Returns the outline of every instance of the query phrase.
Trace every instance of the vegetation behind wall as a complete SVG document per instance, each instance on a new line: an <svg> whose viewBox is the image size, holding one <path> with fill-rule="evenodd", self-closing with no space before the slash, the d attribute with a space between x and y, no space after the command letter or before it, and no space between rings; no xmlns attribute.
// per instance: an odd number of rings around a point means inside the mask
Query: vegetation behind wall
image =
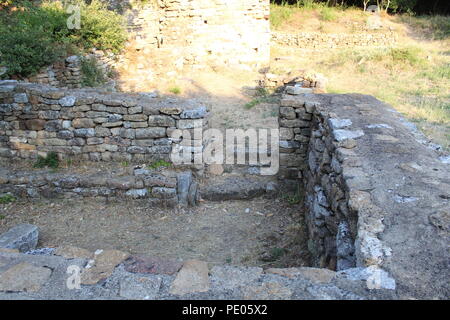
<svg viewBox="0 0 450 320"><path fill-rule="evenodd" d="M38 70L64 56L91 48L95 48L118 53L122 49L127 37L122 16L107 9L104 3L99 0L92 0L88 5L82 0L73 0L64 4L73 4L80 8L80 27L72 28L69 22L76 22L76 13L67 10L61 1L44 1L39 4L34 4L28 1L11 1L0 3L0 67L6 68L2 76L3 78L15 76L24 77L35 74Z"/></svg>

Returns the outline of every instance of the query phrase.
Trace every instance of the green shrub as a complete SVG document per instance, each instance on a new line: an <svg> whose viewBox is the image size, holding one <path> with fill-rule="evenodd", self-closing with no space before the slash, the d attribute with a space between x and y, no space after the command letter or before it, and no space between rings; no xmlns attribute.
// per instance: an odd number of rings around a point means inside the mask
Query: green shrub
<svg viewBox="0 0 450 320"><path fill-rule="evenodd" d="M123 47L125 42L127 39L127 33L124 27L125 21L123 17L113 11L107 9L106 3L99 0L92 0L90 4L86 4L83 0L72 0L71 3L74 3L80 7L81 23L81 28L78 30L74 30L74 38L76 43L85 48L96 48L102 50L109 50L114 53L119 53Z"/></svg>
<svg viewBox="0 0 450 320"><path fill-rule="evenodd" d="M336 9L331 7L328 7L324 6L320 11L320 19L324 21L333 21L337 20L337 16Z"/></svg>
<svg viewBox="0 0 450 320"><path fill-rule="evenodd" d="M49 152L46 157L38 156L38 158L34 165L35 168L41 168L48 167L54 169L58 168L59 166L59 162L58 155L54 152Z"/></svg>
<svg viewBox="0 0 450 320"><path fill-rule="evenodd" d="M16 198L10 194L7 194L0 196L0 204L6 204L11 203L16 201Z"/></svg>
<svg viewBox="0 0 450 320"><path fill-rule="evenodd" d="M6 67L7 70L3 77L10 77L14 75L26 76L34 74L41 68L50 64L64 53L62 44L60 40L69 34L65 30L65 17L63 12L59 12L51 8L41 7L26 6L23 11L19 10L12 14L0 13L0 65Z"/></svg>
<svg viewBox="0 0 450 320"><path fill-rule="evenodd" d="M176 86L171 88L170 87L169 92L170 92L174 94L178 94L177 95L181 93L181 88L180 88Z"/></svg>
<svg viewBox="0 0 450 320"><path fill-rule="evenodd" d="M272 27L276 28L280 27L283 23L289 20L293 13L293 11L291 7L283 3L282 5L271 5L270 12L270 22Z"/></svg>
<svg viewBox="0 0 450 320"><path fill-rule="evenodd" d="M91 87L95 87L104 84L106 80L103 70L99 67L97 62L95 58L81 58L82 84L84 86Z"/></svg>
<svg viewBox="0 0 450 320"><path fill-rule="evenodd" d="M162 167L171 167L172 165L171 163L164 160L159 160L154 162L149 165L148 166L149 169L158 169Z"/></svg>
<svg viewBox="0 0 450 320"><path fill-rule="evenodd" d="M411 65L417 65L421 64L424 60L421 56L422 51L420 48L416 47L406 47L402 48L391 48L390 50L390 54L392 58L393 61L396 62L407 63Z"/></svg>
<svg viewBox="0 0 450 320"><path fill-rule="evenodd" d="M78 47L81 51L94 47L101 50L108 50L114 53L119 53L128 37L125 28L124 18L118 14L107 9L106 4L99 0L92 0L88 5L82 0L70 0L63 3L76 5L80 7L81 29L69 29L67 24L70 14L66 13L62 1L45 1L39 5L34 5L28 2L13 3L20 8L14 11L0 10L0 67L6 67L7 71L1 76L9 78L14 75L25 77L34 74L42 68L56 61L58 57L67 55L74 47Z"/></svg>

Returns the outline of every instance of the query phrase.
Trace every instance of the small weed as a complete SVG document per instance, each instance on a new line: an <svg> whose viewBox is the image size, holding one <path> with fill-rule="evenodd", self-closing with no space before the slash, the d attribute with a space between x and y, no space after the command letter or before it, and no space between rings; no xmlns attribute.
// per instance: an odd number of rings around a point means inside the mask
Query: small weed
<svg viewBox="0 0 450 320"><path fill-rule="evenodd" d="M0 214L0 220L2 220L6 218L6 216L2 214Z"/></svg>
<svg viewBox="0 0 450 320"><path fill-rule="evenodd" d="M301 203L303 199L302 198L299 185L297 187L295 191L295 192L282 195L282 199L286 200L290 205L295 205Z"/></svg>
<svg viewBox="0 0 450 320"><path fill-rule="evenodd" d="M226 259L226 263L229 264L233 263L232 262L232 258L230 257L229 257Z"/></svg>
<svg viewBox="0 0 450 320"><path fill-rule="evenodd" d="M46 167L50 168L55 169L59 167L59 161L57 153L53 152L49 152L46 157L38 156L38 158L34 165L34 168L42 168Z"/></svg>
<svg viewBox="0 0 450 320"><path fill-rule="evenodd" d="M173 87L172 86L169 90L169 92L170 92L177 95L181 93L181 88L177 86Z"/></svg>
<svg viewBox="0 0 450 320"><path fill-rule="evenodd" d="M81 61L82 81L82 85L89 87L96 87L101 85L106 82L106 78L103 70L99 67L97 62L95 58L82 58Z"/></svg>
<svg viewBox="0 0 450 320"><path fill-rule="evenodd" d="M13 196L9 194L5 194L5 195L0 196L0 204L6 204L11 203L16 201L16 198Z"/></svg>
<svg viewBox="0 0 450 320"><path fill-rule="evenodd" d="M256 98L250 101L251 102L246 103L244 107L246 108L244 109L250 109L263 102L264 100L260 98Z"/></svg>
<svg viewBox="0 0 450 320"><path fill-rule="evenodd" d="M121 164L123 167L128 167L129 166L129 162L127 161L122 161Z"/></svg>
<svg viewBox="0 0 450 320"><path fill-rule="evenodd" d="M154 162L149 165L148 166L149 169L153 169L154 170L158 169L162 167L171 167L172 165L172 164L164 160L159 160Z"/></svg>
<svg viewBox="0 0 450 320"><path fill-rule="evenodd" d="M280 258L284 255L286 254L286 249L282 248L274 247L276 248L272 248L270 251L271 258L274 260L278 260Z"/></svg>
<svg viewBox="0 0 450 320"><path fill-rule="evenodd" d="M244 108L248 110L251 109L257 105L262 103L269 102L270 102L274 99L271 99L271 95L270 91L263 87L258 87L256 90L254 99L244 105Z"/></svg>
<svg viewBox="0 0 450 320"><path fill-rule="evenodd" d="M337 16L336 11L334 8L324 6L320 11L320 19L324 21L333 21L337 20Z"/></svg>

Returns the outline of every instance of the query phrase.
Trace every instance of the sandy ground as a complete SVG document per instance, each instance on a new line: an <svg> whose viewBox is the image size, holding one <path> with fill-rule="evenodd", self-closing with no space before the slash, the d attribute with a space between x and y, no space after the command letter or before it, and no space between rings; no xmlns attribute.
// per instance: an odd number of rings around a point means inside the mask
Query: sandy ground
<svg viewBox="0 0 450 320"><path fill-rule="evenodd" d="M250 201L232 201L212 203L203 202L199 207L188 209L165 209L148 207L144 200L128 202L124 201L107 203L103 200L54 200L27 201L21 200L0 206L0 232L5 232L9 228L19 223L31 223L40 227L40 238L38 247L55 247L63 245L73 245L91 250L102 249L115 249L124 250L134 254L141 254L172 258L189 259L193 258L200 259L212 264L221 264L225 263L254 266L274 266L283 267L307 265L308 260L301 208L297 205L290 205L282 199L273 200L257 199Z"/></svg>

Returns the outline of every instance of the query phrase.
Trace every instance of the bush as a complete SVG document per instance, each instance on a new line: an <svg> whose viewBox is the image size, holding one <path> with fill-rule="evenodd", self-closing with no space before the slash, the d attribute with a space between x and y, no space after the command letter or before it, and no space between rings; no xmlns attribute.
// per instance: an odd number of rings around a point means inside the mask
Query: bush
<svg viewBox="0 0 450 320"><path fill-rule="evenodd" d="M38 158L34 165L35 168L41 168L48 167L54 169L58 168L59 166L59 162L58 155L54 152L49 152L46 157L38 156Z"/></svg>
<svg viewBox="0 0 450 320"><path fill-rule="evenodd" d="M60 57L65 55L75 46L82 50L94 47L101 50L108 50L116 54L122 49L127 37L122 16L107 9L105 4L98 0L92 0L90 4L86 4L83 0L73 0L69 2L80 7L81 29L69 29L67 23L70 16L65 10L61 1L45 1L39 5L33 5L26 1L12 2L17 6L16 10L0 10L0 67L6 67L8 71L2 76L9 78L14 75L25 77L35 74L43 67L50 65Z"/></svg>
<svg viewBox="0 0 450 320"><path fill-rule="evenodd" d="M320 11L320 19L324 21L333 21L337 20L336 8L328 7L324 6Z"/></svg>
<svg viewBox="0 0 450 320"><path fill-rule="evenodd" d="M82 84L84 86L91 87L95 87L104 84L106 80L103 70L99 68L98 64L95 58L81 58Z"/></svg>
<svg viewBox="0 0 450 320"><path fill-rule="evenodd" d="M3 77L9 77L13 75L27 76L36 73L39 69L52 63L63 53L63 48L62 43L58 44L61 38L65 37L69 34L64 31L65 27L65 17L60 14L55 10L43 7L38 8L31 6L25 6L23 10L18 10L11 14L4 12L0 13L0 65L8 68Z"/></svg>
<svg viewBox="0 0 450 320"><path fill-rule="evenodd" d="M81 28L75 32L75 38L79 45L83 46L85 48L92 48L94 47L101 50L109 50L115 53L119 53L127 39L127 34L125 28L124 29L125 22L123 17L116 13L107 9L106 4L98 0L92 0L90 4L86 4L83 0L73 1L81 8Z"/></svg>

